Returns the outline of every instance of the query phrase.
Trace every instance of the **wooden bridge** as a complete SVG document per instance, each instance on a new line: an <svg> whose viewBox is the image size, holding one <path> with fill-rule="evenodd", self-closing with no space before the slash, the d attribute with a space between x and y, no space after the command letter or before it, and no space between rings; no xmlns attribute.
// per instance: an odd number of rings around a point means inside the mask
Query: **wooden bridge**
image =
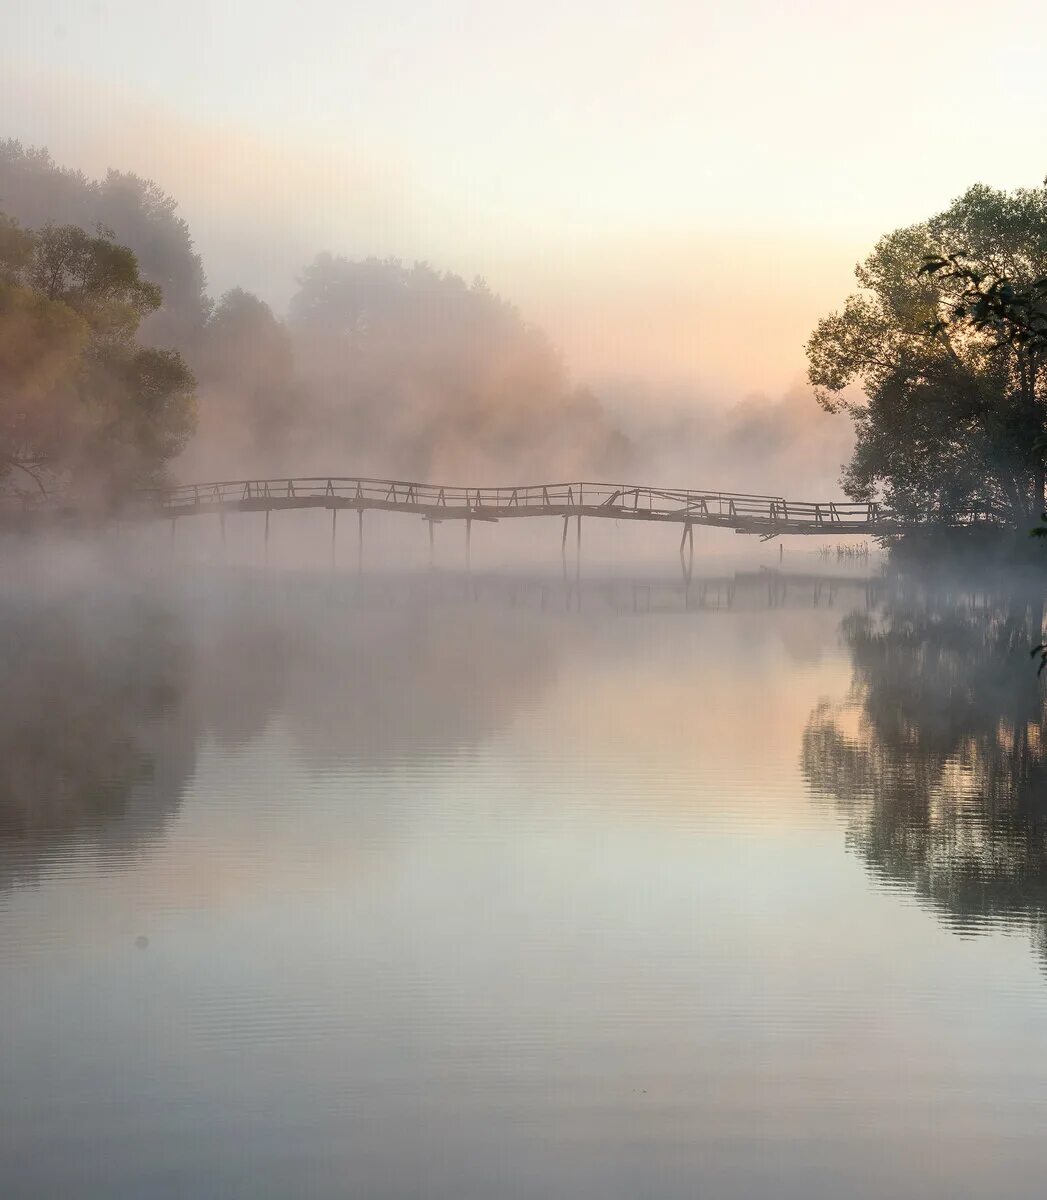
<svg viewBox="0 0 1047 1200"><path fill-rule="evenodd" d="M433 523L451 520L493 522L528 517L589 518L677 523L687 529L698 524L769 538L785 534L882 536L900 532L904 526L877 503L794 501L778 496L699 490L674 490L635 485L581 482L502 487L463 487L355 477L312 477L304 478L227 481L155 489L137 494L132 510L138 515L175 519L209 513L256 512L311 508L364 512L370 510L413 514Z"/></svg>
<svg viewBox="0 0 1047 1200"><path fill-rule="evenodd" d="M332 555L338 515L343 509L357 512L361 570L365 511L408 513L427 521L432 549L435 525L447 521L464 521L467 560L473 521L493 522L530 517L563 518L562 549L566 551L570 520L576 519L576 538L580 549L582 518L672 523L681 527L680 554L689 546L692 557L694 526L721 528L767 540L785 535L889 537L916 527L916 523L902 520L876 502L799 501L777 496L694 489L665 489L639 485L580 482L499 487L463 487L374 478L329 476L208 482L142 490L133 494L117 512L85 507L69 496L25 493L0 494L0 522L11 527L29 528L42 524L95 524L113 518L171 521L172 535L179 519L217 513L225 539L225 515L235 512L265 513L265 540L268 547L270 514L277 511L316 508L331 511ZM994 521L993 514L977 513L958 518L961 524Z"/></svg>

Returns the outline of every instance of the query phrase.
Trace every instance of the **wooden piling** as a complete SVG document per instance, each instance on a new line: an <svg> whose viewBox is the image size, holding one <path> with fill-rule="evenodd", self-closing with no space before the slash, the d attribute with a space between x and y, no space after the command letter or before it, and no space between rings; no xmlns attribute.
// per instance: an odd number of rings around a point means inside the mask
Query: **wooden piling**
<svg viewBox="0 0 1047 1200"><path fill-rule="evenodd" d="M576 517L576 584L578 584L576 602L576 609L580 611L581 600L580 587L581 551L581 542L582 520L581 513Z"/></svg>
<svg viewBox="0 0 1047 1200"><path fill-rule="evenodd" d="M357 571L358 575L363 575L364 535L364 511L362 507L358 509L358 544Z"/></svg>

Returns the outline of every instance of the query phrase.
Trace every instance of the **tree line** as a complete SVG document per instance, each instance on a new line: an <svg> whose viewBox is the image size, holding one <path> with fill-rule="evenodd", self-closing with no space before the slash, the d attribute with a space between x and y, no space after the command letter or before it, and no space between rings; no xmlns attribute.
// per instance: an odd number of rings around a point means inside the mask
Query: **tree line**
<svg viewBox="0 0 1047 1200"><path fill-rule="evenodd" d="M303 267L285 317L241 287L211 299L202 261L173 199L150 181L113 169L100 181L57 165L46 152L0 140L0 469L32 488L73 485L109 499L170 474L244 476L335 471L456 480L624 471L637 450L597 396L572 382L562 358L540 329L485 285L420 263L319 254ZM807 344L810 383L824 409L849 415L857 438L840 482L851 499L883 501L906 519L951 524L975 511L1026 528L1043 512L1047 466L1047 187L1006 192L977 184L937 216L885 235L856 270L859 290L817 325Z"/></svg>
<svg viewBox="0 0 1047 1200"><path fill-rule="evenodd" d="M113 169L100 181L57 165L45 151L0 141L0 470L33 486L71 486L109 498L176 473L184 477L351 472L449 479L620 471L629 454L629 442L595 394L572 383L563 359L545 335L481 280L470 282L424 263L320 254L303 268L286 316L277 315L262 299L238 287L212 301L200 257L174 200L150 181Z"/></svg>

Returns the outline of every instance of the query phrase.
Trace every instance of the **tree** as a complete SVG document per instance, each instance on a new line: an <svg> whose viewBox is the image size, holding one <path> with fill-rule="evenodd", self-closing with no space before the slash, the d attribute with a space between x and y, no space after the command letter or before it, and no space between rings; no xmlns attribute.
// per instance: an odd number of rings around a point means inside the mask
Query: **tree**
<svg viewBox="0 0 1047 1200"><path fill-rule="evenodd" d="M151 346L173 346L190 355L200 338L210 310L210 301L205 293L206 281L200 256L195 252L187 223L178 215L176 202L155 183L128 172L109 170L103 180L92 180L82 172L58 166L46 150L23 146L18 140L0 140L0 208L31 230L49 223L92 229L100 224L113 231L115 240L133 250L143 275L161 287L162 301L143 321L138 340Z"/></svg>
<svg viewBox="0 0 1047 1200"><path fill-rule="evenodd" d="M223 295L208 321L195 362L201 396L199 435L189 453L194 471L222 473L234 469L259 476L288 470L289 442L298 421L301 398L290 332L261 299L237 287Z"/></svg>
<svg viewBox="0 0 1047 1200"><path fill-rule="evenodd" d="M1006 276L983 271L956 253L945 256L927 255L918 274L928 274L958 282L963 290L946 317L952 325L969 325L979 332L992 332L996 348L1011 347L1034 361L1047 353L1047 278L1037 279L1024 287ZM940 328L947 323L943 320L936 323Z"/></svg>
<svg viewBox="0 0 1047 1200"><path fill-rule="evenodd" d="M0 214L0 468L30 474L42 489L42 473L110 498L129 487L155 480L192 432L195 415L194 380L178 352L139 346L135 338L141 320L161 305L161 290L141 277L136 256L102 228L93 235L77 227L48 225L33 234Z"/></svg>
<svg viewBox="0 0 1047 1200"><path fill-rule="evenodd" d="M1047 188L1020 189L1011 194L976 184L939 216L885 236L855 274L863 290L818 324L807 346L810 378L825 409L848 412L856 426L856 446L842 481L852 499L881 498L904 518L951 522L973 510L994 512L1016 525L1026 524L1043 509L1045 471L1043 440L1047 431L1047 374L1045 358L992 322L959 324L951 318L967 291L967 282L955 272L920 270L926 262L956 255L984 276L1009 279L1022 288L1047 274Z"/></svg>
<svg viewBox="0 0 1047 1200"><path fill-rule="evenodd" d="M519 480L581 469L617 470L627 445L593 395L572 387L562 360L543 333L479 280L472 283L419 262L409 267L396 260L349 260L324 254L307 266L291 304L289 323L305 398L298 414L302 457L308 457L307 443L323 449L326 461L340 452L373 472L447 479L515 471Z"/></svg>

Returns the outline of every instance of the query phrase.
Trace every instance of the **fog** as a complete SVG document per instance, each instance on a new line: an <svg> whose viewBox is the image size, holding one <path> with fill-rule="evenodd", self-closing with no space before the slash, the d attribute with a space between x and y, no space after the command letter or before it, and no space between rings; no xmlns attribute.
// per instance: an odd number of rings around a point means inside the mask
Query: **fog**
<svg viewBox="0 0 1047 1200"><path fill-rule="evenodd" d="M214 296L191 229L163 185L120 169L119 163L97 180L46 153L9 140L0 152L0 208L31 229L50 221L106 228L137 253L145 277L163 288L164 305L141 326L143 341L183 352L198 380L198 432L170 470L179 481L317 474L366 475L458 484L518 484L580 477L735 491L772 492L803 499L832 497L852 440L847 420L821 412L803 383L779 393L673 381L673 355L658 369L659 348L678 337L688 311L653 307L649 321L607 331L602 359L598 342L590 339L579 371L551 334L500 292L499 280L463 279L453 263L406 261L321 245L299 266L294 291L283 304L269 300L282 292L280 280L261 269L259 295L237 286ZM530 294L536 309L555 313L555 286L547 264L545 298ZM751 344L755 362L764 333L756 326L736 344L740 361ZM663 252L652 254L651 275L665 270ZM274 243L297 236L293 230L273 229ZM652 366L646 375L631 369L639 357ZM632 264L642 297L643 261Z"/></svg>

